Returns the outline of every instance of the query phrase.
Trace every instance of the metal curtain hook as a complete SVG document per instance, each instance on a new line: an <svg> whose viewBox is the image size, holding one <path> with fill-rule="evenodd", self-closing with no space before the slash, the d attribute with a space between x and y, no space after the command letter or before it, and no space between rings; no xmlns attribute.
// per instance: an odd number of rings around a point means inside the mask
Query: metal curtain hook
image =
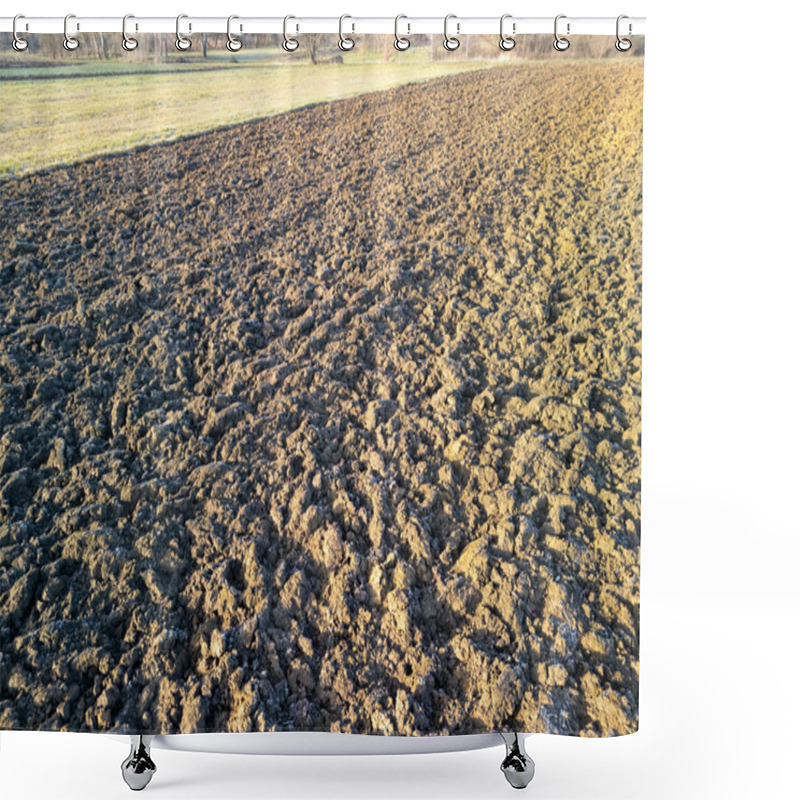
<svg viewBox="0 0 800 800"><path fill-rule="evenodd" d="M352 50L355 44L354 40L351 38L343 36L343 24L345 19L352 19L351 15L345 14L339 18L339 39L338 46L343 51L347 51ZM351 32L354 31L354 26L351 22Z"/></svg>
<svg viewBox="0 0 800 800"><path fill-rule="evenodd" d="M627 15L621 15L617 18L616 25L616 39L615 46L618 51L622 52L626 52L631 49L632 43L630 39L625 38L621 38L620 31L620 24L623 19L629 19ZM628 32L630 36L632 28L630 22L628 25Z"/></svg>
<svg viewBox="0 0 800 800"><path fill-rule="evenodd" d="M458 49L460 45L460 40L455 36L450 37L448 30L448 24L450 19L456 18L456 14L447 14L444 20L444 38L443 45L446 50L450 51L454 51ZM460 29L460 23L456 22L456 33L458 33Z"/></svg>
<svg viewBox="0 0 800 800"><path fill-rule="evenodd" d="M176 40L175 45L177 50L183 51L188 50L192 44L191 40L183 35L180 28L181 20L188 18L188 14L179 14L176 19Z"/></svg>
<svg viewBox="0 0 800 800"><path fill-rule="evenodd" d="M64 19L64 34L63 47L69 51L75 51L79 46L79 41L74 37L69 34L68 27L69 20L75 18L76 14L67 14Z"/></svg>
<svg viewBox="0 0 800 800"><path fill-rule="evenodd" d="M21 52L27 49L29 44L27 40L20 35L17 29L18 20L25 19L24 15L19 14L14 16L12 26L12 46L16 51Z"/></svg>
<svg viewBox="0 0 800 800"><path fill-rule="evenodd" d="M399 21L402 19L407 19L406 15L396 15L395 22L395 37L394 46L396 50L402 52L408 49L411 43L407 37L399 35ZM410 34L410 25L407 24L407 29Z"/></svg>
<svg viewBox="0 0 800 800"><path fill-rule="evenodd" d="M505 20L511 18L512 14L503 14L500 20L500 37L499 46L501 50L508 51L512 50L515 46L516 42L513 36L509 36L504 33L504 24ZM516 24L512 22L512 33L516 33Z"/></svg>
<svg viewBox="0 0 800 800"><path fill-rule="evenodd" d="M284 16L283 31L283 41L282 45L284 50L288 52L293 52L299 48L299 41L295 38L288 36L288 21L296 18L291 15Z"/></svg>
<svg viewBox="0 0 800 800"><path fill-rule="evenodd" d="M135 16L131 14L127 14L123 17L122 28L122 48L127 51L134 51L138 46L138 40L135 38L128 35L127 30L127 21Z"/></svg>
<svg viewBox="0 0 800 800"><path fill-rule="evenodd" d="M555 37L553 45L555 49L562 52L568 49L570 45L569 39L560 36L558 30L558 24L560 19L565 19L567 15L560 14L555 17L554 30ZM568 21L567 26L567 36L570 32L570 24Z"/></svg>
<svg viewBox="0 0 800 800"><path fill-rule="evenodd" d="M231 24L234 19L239 19L238 15L232 15L228 17L227 26L227 39L226 46L229 51L234 52L238 52L242 47L242 41L234 36L231 29Z"/></svg>

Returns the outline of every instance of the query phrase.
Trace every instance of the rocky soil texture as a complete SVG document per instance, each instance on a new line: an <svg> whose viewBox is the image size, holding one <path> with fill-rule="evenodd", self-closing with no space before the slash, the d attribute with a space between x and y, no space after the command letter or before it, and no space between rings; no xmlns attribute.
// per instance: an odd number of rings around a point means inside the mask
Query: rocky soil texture
<svg viewBox="0 0 800 800"><path fill-rule="evenodd" d="M642 63L640 59L501 66L309 108L159 146L51 170L0 184L0 727L130 732L316 730L382 734L473 733L509 729L594 736L629 733L637 728L640 441Z"/></svg>

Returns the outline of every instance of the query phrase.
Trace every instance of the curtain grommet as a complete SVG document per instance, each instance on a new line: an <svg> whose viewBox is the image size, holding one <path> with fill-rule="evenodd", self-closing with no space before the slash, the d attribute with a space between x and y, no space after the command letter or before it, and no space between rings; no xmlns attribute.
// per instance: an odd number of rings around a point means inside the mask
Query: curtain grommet
<svg viewBox="0 0 800 800"><path fill-rule="evenodd" d="M292 15L285 15L283 23L283 37L282 46L285 51L291 53L296 51L299 47L299 40L288 35L288 26L289 20L293 20L296 18Z"/></svg>
<svg viewBox="0 0 800 800"><path fill-rule="evenodd" d="M344 20L353 18L348 14L343 14L339 20L339 38L338 45L339 49L345 52L352 50L355 46L355 42L352 38L344 36L343 29ZM351 29L355 30L352 22L351 24Z"/></svg>
<svg viewBox="0 0 800 800"><path fill-rule="evenodd" d="M232 21L240 18L236 15L229 15L227 23L227 38L226 47L229 51L234 53L239 51L242 49L243 45L242 41L233 35L231 27Z"/></svg>
<svg viewBox="0 0 800 800"><path fill-rule="evenodd" d="M616 38L615 47L620 52L628 52L632 47L632 41L627 38L623 38L620 33L620 24L623 19L629 19L628 15L621 15L617 17L616 24ZM628 26L629 30L628 33L631 34L631 26L630 22Z"/></svg>
<svg viewBox="0 0 800 800"><path fill-rule="evenodd" d="M506 19L512 18L512 14L503 14L500 19L500 34L499 45L500 49L506 52L513 50L516 44L513 34L516 32L516 24L512 22L512 35L505 34L504 29L504 24Z"/></svg>
<svg viewBox="0 0 800 800"><path fill-rule="evenodd" d="M185 51L189 49L192 43L190 39L182 34L180 27L181 20L188 18L188 14L179 14L176 19L176 36L175 47L180 51Z"/></svg>
<svg viewBox="0 0 800 800"><path fill-rule="evenodd" d="M457 36L450 36L448 28L450 19L457 19L457 14L448 14L444 19L444 34L443 47L450 52L457 50L460 46L460 41ZM456 22L456 34L458 34L460 29L460 23Z"/></svg>
<svg viewBox="0 0 800 800"><path fill-rule="evenodd" d="M64 33L63 46L66 51L76 51L80 45L79 40L70 34L68 28L69 20L75 18L76 14L67 14L64 19Z"/></svg>
<svg viewBox="0 0 800 800"><path fill-rule="evenodd" d="M411 44L410 39L406 36L401 36L399 32L399 23L401 19L407 19L407 15L396 15L395 22L395 35L394 46L397 51L404 52L408 50ZM410 26L406 25L409 32L410 32Z"/></svg>
<svg viewBox="0 0 800 800"><path fill-rule="evenodd" d="M560 14L555 17L554 28L554 40L553 45L556 50L560 52L566 51L570 45L570 41L565 37L560 36L558 29L560 19L566 19L566 15ZM567 26L567 35L570 35L570 24L568 21Z"/></svg>
<svg viewBox="0 0 800 800"><path fill-rule="evenodd" d="M139 43L137 39L128 35L127 28L127 21L134 18L134 14L127 14L123 16L122 27L122 41L121 46L125 51L130 52L136 49Z"/></svg>
<svg viewBox="0 0 800 800"><path fill-rule="evenodd" d="M23 52L27 50L29 46L28 40L21 36L18 30L18 21L25 18L23 14L18 14L13 17L12 28L12 46L15 51L19 52Z"/></svg>

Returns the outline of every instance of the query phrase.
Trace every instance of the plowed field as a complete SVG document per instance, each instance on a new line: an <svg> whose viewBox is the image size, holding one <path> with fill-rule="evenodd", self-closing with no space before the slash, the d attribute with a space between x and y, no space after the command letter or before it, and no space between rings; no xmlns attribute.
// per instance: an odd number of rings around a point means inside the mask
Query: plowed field
<svg viewBox="0 0 800 800"><path fill-rule="evenodd" d="M164 144L0 182L0 727L158 733L305 729L385 734L470 733L511 729L597 736L631 732L637 728L641 312L641 59L513 65L466 73L317 106Z"/></svg>

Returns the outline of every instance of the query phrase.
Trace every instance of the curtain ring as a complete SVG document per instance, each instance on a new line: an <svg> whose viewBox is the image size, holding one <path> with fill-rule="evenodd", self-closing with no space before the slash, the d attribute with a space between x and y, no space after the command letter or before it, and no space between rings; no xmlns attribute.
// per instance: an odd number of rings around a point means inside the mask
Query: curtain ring
<svg viewBox="0 0 800 800"><path fill-rule="evenodd" d="M395 22L395 37L394 46L397 51L402 52L407 51L411 43L408 38L399 34L399 21L402 19L407 19L407 15L396 15ZM410 24L407 29L410 33Z"/></svg>
<svg viewBox="0 0 800 800"><path fill-rule="evenodd" d="M631 49L632 43L630 39L626 38L621 38L620 33L620 22L624 19L629 19L627 15L621 15L617 18L616 25L616 39L615 46L618 51L622 52L626 52ZM631 26L629 22L629 35L631 31Z"/></svg>
<svg viewBox="0 0 800 800"><path fill-rule="evenodd" d="M507 36L504 32L504 21L512 17L512 14L503 14L500 20L500 37L499 46L502 51L509 51L514 49L516 43L513 36ZM512 33L516 33L516 27L515 23L512 23Z"/></svg>
<svg viewBox="0 0 800 800"><path fill-rule="evenodd" d="M567 15L560 14L555 17L554 30L555 37L553 45L556 50L562 52L568 49L570 45L569 39L560 36L558 30L558 24L560 19L565 19ZM568 21L567 26L567 33L569 36L570 30L570 24Z"/></svg>
<svg viewBox="0 0 800 800"><path fill-rule="evenodd" d="M354 39L344 36L343 31L343 24L345 19L352 19L351 15L345 14L340 17L339 24L339 39L338 46L343 51L348 51L353 49L355 44ZM354 31L354 27L351 22L351 27Z"/></svg>
<svg viewBox="0 0 800 800"><path fill-rule="evenodd" d="M291 15L284 16L283 29L283 41L282 45L284 50L288 52L293 52L297 50L299 46L299 40L288 35L288 21L296 18Z"/></svg>
<svg viewBox="0 0 800 800"><path fill-rule="evenodd" d="M448 31L448 24L450 19L456 18L456 14L447 14L444 20L444 38L443 45L446 50L450 51L454 51L458 49L460 45L460 41L456 36L450 37ZM457 21L456 26L456 33L459 32L460 25Z"/></svg>
<svg viewBox="0 0 800 800"><path fill-rule="evenodd" d="M179 14L176 19L176 38L175 45L177 50L184 51L189 49L192 43L191 40L183 35L180 29L181 20L188 18L188 14Z"/></svg>
<svg viewBox="0 0 800 800"><path fill-rule="evenodd" d="M234 19L239 19L239 17L235 15L228 16L227 27L227 39L226 46L229 51L234 52L238 52L242 47L242 41L233 35L231 29L231 24Z"/></svg>
<svg viewBox="0 0 800 800"><path fill-rule="evenodd" d="M24 15L18 14L14 16L12 26L12 47L19 52L25 51L29 47L29 42L18 33L17 26L18 20L25 19Z"/></svg>
<svg viewBox="0 0 800 800"><path fill-rule="evenodd" d="M69 20L75 18L76 14L67 14L64 19L64 34L63 47L69 51L75 51L79 46L80 42L74 37L69 34L68 27Z"/></svg>
<svg viewBox="0 0 800 800"><path fill-rule="evenodd" d="M122 28L122 48L128 52L135 50L138 46L138 41L135 37L130 37L127 32L127 21L135 16L131 14L127 14L123 17Z"/></svg>

